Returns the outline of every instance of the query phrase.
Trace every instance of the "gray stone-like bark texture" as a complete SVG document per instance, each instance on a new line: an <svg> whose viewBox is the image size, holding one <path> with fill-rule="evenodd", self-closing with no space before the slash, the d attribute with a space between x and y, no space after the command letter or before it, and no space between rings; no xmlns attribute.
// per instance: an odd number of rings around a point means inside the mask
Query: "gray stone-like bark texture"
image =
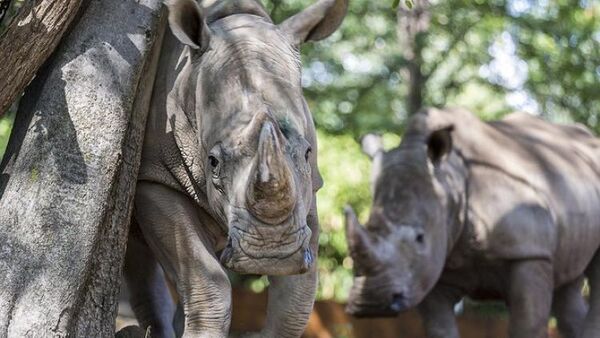
<svg viewBox="0 0 600 338"><path fill-rule="evenodd" d="M89 0L54 54L38 74L22 98L14 130L0 172L0 337L106 337L114 335L114 317L116 313L118 292L145 123L166 16L160 0Z"/></svg>

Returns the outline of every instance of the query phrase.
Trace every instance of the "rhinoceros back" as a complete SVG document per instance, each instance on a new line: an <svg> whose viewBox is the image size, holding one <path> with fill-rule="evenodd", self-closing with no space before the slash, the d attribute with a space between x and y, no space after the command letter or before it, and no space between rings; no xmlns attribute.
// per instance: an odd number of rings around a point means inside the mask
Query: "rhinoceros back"
<svg viewBox="0 0 600 338"><path fill-rule="evenodd" d="M478 247L488 257L506 259L549 259L554 262L556 283L559 284L581 274L598 247L600 240L600 142L589 130L577 125L562 125L550 123L531 115L514 113L499 121L484 123L473 117L468 118L468 128L461 128L461 120L456 122L456 146L462 153L469 166L469 223L475 238L479 240Z"/></svg>

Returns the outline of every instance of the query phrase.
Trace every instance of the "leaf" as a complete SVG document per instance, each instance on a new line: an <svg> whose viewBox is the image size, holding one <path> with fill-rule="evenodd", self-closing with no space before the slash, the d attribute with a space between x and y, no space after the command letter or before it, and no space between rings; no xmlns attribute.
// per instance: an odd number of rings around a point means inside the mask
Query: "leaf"
<svg viewBox="0 0 600 338"><path fill-rule="evenodd" d="M408 9L412 9L414 5L414 4L413 0L405 0L405 3L408 8Z"/></svg>
<svg viewBox="0 0 600 338"><path fill-rule="evenodd" d="M397 8L399 4L400 0L394 0L392 6L393 9L397 9Z"/></svg>

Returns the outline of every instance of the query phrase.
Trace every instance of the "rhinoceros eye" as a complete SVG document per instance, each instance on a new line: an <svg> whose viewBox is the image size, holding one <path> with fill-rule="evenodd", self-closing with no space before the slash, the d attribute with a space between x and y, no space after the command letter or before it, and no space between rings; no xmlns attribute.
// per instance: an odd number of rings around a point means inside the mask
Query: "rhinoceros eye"
<svg viewBox="0 0 600 338"><path fill-rule="evenodd" d="M417 234L415 239L418 244L423 244L425 239L424 236L424 234L420 233Z"/></svg>
<svg viewBox="0 0 600 338"><path fill-rule="evenodd" d="M312 148L309 146L306 151L305 154L305 159L307 162L309 158L311 153L312 153Z"/></svg>
<svg viewBox="0 0 600 338"><path fill-rule="evenodd" d="M209 155L208 160L209 164L211 168L213 180L218 179L219 179L220 173L220 162L218 158L214 155Z"/></svg>
<svg viewBox="0 0 600 338"><path fill-rule="evenodd" d="M208 159L209 159L210 166L214 169L216 169L218 167L219 163L219 161L215 156L211 155L210 155Z"/></svg>

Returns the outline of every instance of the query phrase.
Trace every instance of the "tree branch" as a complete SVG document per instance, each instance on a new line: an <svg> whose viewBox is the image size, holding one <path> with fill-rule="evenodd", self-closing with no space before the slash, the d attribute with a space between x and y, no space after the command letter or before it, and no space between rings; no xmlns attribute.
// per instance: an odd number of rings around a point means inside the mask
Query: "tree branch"
<svg viewBox="0 0 600 338"><path fill-rule="evenodd" d="M7 28L5 32L0 38L0 79L0 117L4 114L10 106L22 93L25 88L33 78L39 68L46 60L54 50L69 25L76 15L83 0L37 0L27 2Z"/></svg>

